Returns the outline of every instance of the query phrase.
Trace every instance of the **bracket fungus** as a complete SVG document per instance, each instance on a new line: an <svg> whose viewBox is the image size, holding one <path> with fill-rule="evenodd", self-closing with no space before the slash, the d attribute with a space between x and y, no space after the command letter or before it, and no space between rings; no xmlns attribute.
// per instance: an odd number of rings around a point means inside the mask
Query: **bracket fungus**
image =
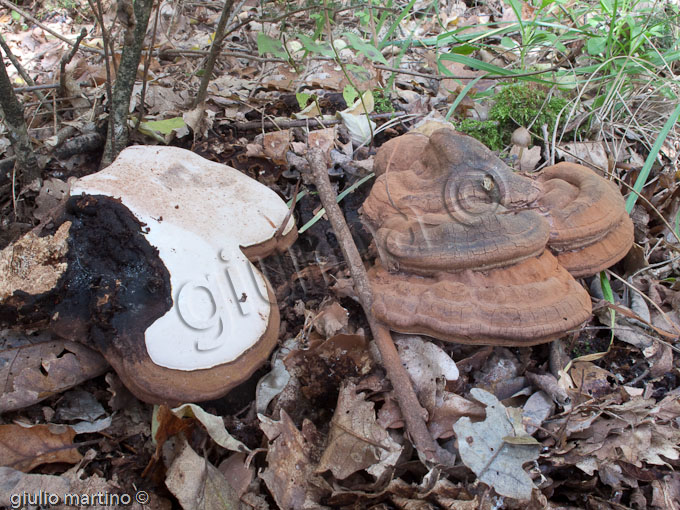
<svg viewBox="0 0 680 510"><path fill-rule="evenodd" d="M566 174L564 165L545 170L537 180L516 174L477 140L445 128L428 137L407 134L389 142L375 155L378 177L362 208L363 218L376 240L380 261L368 272L374 296L373 314L395 331L428 335L442 340L474 344L511 345L533 345L555 339L584 322L591 314L590 296L572 275L594 274L603 263L612 264L625 255L633 240L621 196L611 184L583 167ZM580 260L584 255L592 260L587 264Z"/></svg>
<svg viewBox="0 0 680 510"><path fill-rule="evenodd" d="M130 390L141 399L155 404L207 400L221 396L249 377L267 359L278 338L279 318L278 306L269 283L250 261L288 247L298 235L287 206L273 191L231 167L209 161L186 150L170 147L136 146L125 149L109 168L75 181L66 204L31 235L51 246L48 257L24 248L21 240L0 252L0 269L17 277L0 292L0 320L14 324L42 325L60 336L89 344L100 350ZM51 269L58 278L41 276L42 286L31 289L27 277ZM23 247L18 259L14 247Z"/></svg>
<svg viewBox="0 0 680 510"><path fill-rule="evenodd" d="M545 211L551 224L550 249L556 253L560 264L576 277L589 276L607 268L619 261L626 255L633 243L633 223L625 209L625 202L618 189L611 182L604 179L588 168L576 164L564 162L545 169L538 178L542 185L543 190L538 201L540 208Z"/></svg>

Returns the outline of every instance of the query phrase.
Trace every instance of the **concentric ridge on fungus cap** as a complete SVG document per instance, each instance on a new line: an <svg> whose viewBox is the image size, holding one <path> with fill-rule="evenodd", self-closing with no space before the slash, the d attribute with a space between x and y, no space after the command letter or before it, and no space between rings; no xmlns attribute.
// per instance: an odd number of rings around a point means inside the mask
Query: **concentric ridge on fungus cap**
<svg viewBox="0 0 680 510"><path fill-rule="evenodd" d="M379 262L369 273L374 295L373 311L377 318L399 332L425 334L443 340L475 344L510 345L531 345L553 340L586 320L592 312L589 295L546 249L552 230L546 215L530 208L541 192L540 184L516 174L477 141L449 130L435 131L418 156L401 154L394 169L389 166L377 180L363 207L366 222L373 232L384 267Z"/></svg>
<svg viewBox="0 0 680 510"><path fill-rule="evenodd" d="M554 340L569 330L577 327L591 315L590 295L557 262L554 256L545 250L542 255L508 267L484 271L467 270L454 273L442 272L431 277L419 276L401 272L390 273L378 264L369 271L374 298L373 311L376 317L398 332L428 335L442 340L469 344L516 345L532 345Z"/></svg>
<svg viewBox="0 0 680 510"><path fill-rule="evenodd" d="M618 189L611 182L604 179L588 168L572 163L560 163L544 170L537 179L542 183L543 192L540 196L538 202L551 224L551 232L548 247L556 253L560 264L576 277L590 276L613 265L626 255L633 243L633 224L625 209L625 202Z"/></svg>

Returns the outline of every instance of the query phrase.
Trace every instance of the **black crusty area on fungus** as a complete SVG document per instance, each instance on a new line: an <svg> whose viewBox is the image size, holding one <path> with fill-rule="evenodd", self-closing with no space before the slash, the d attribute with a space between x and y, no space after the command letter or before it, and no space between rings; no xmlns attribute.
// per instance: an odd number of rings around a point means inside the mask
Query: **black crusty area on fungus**
<svg viewBox="0 0 680 510"><path fill-rule="evenodd" d="M144 333L152 323L167 312L172 306L170 276L156 249L150 245L143 233L144 226L119 200L99 195L81 195L70 198L63 209L40 235L52 235L60 225L67 221L73 222L69 232L68 267L52 290L40 295L20 297L24 304L18 311L18 323L33 323L49 320L48 328L61 337L91 344L103 352L113 348L134 360L146 355ZM129 341L137 335L137 341Z"/></svg>

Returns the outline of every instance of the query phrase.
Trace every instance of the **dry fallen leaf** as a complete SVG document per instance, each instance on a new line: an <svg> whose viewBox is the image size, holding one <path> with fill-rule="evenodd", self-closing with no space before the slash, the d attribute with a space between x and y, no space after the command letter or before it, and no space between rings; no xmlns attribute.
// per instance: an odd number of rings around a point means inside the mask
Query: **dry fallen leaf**
<svg viewBox="0 0 680 510"><path fill-rule="evenodd" d="M609 167L607 152L605 145L602 141L597 141L593 142L570 142L558 146L556 151L558 156L568 162L580 164L589 163L603 172L607 171Z"/></svg>
<svg viewBox="0 0 680 510"><path fill-rule="evenodd" d="M330 162L330 152L333 148L335 144L337 133L336 125L328 128L311 131L308 136L308 146L311 148L317 148L321 149L325 156L327 162Z"/></svg>
<svg viewBox="0 0 680 510"><path fill-rule="evenodd" d="M544 391L537 391L530 396L523 408L523 419L526 429L529 434L533 434L543 423L547 418L553 415L555 407L554 403L550 397Z"/></svg>
<svg viewBox="0 0 680 510"><path fill-rule="evenodd" d="M79 462L82 457L73 442L76 433L72 428L61 425L36 425L29 428L14 424L0 425L0 465L9 467L27 473L37 466L48 463L64 463L73 464Z"/></svg>
<svg viewBox="0 0 680 510"><path fill-rule="evenodd" d="M511 158L517 158L519 161L513 166L517 169L523 172L534 172L541 158L541 146L533 146L529 148L522 148L516 145L513 145L510 152Z"/></svg>
<svg viewBox="0 0 680 510"><path fill-rule="evenodd" d="M346 329L348 325L349 317L349 312L334 300L323 305L317 316L313 319L313 324L317 332L324 337L328 338Z"/></svg>
<svg viewBox="0 0 680 510"><path fill-rule="evenodd" d="M253 465L248 465L245 453L234 453L219 464L218 469L225 477L236 492L240 498L247 490L255 475L255 469Z"/></svg>
<svg viewBox="0 0 680 510"><path fill-rule="evenodd" d="M54 339L49 335L33 337L5 331L0 334L0 342L8 348L0 352L0 413L16 410L32 405L52 395L62 392L103 373L108 369L108 363L100 354L78 343Z"/></svg>
<svg viewBox="0 0 680 510"><path fill-rule="evenodd" d="M329 469L335 477L342 480L358 470L366 469L381 461L389 468L395 464L402 450L402 446L395 442L384 428L377 423L374 408L374 403L366 401L364 393L357 393L355 383L347 382L341 388L336 409L331 423L328 444L322 456L317 469L318 474Z"/></svg>
<svg viewBox="0 0 680 510"><path fill-rule="evenodd" d="M281 165L286 165L287 163L286 154L289 149L292 134L290 130L282 130L265 133L263 139L263 147L264 153L274 164Z"/></svg>
<svg viewBox="0 0 680 510"><path fill-rule="evenodd" d="M243 508L235 491L220 471L204 458L200 456L184 441L177 455L173 460L168 470L165 484L177 499L184 510L235 510Z"/></svg>
<svg viewBox="0 0 680 510"><path fill-rule="evenodd" d="M210 414L205 411L199 406L195 404L185 404L177 408L172 409L172 413L179 418L194 418L202 424L212 439L222 447L235 452L250 452L249 448L241 442L237 440L226 430L222 417Z"/></svg>
<svg viewBox="0 0 680 510"><path fill-rule="evenodd" d="M71 492L71 483L66 477L49 475L33 474L26 474L16 470L6 467L0 467L0 506L7 508L12 508L12 503L9 498L15 494L21 494L25 492L29 494L38 494L42 491L45 494L63 494Z"/></svg>
<svg viewBox="0 0 680 510"><path fill-rule="evenodd" d="M569 374L572 380L581 393L595 397L605 396L615 390L613 383L617 380L612 373L595 365L588 361L581 361L573 364Z"/></svg>
<svg viewBox="0 0 680 510"><path fill-rule="evenodd" d="M477 403L466 399L457 394L446 391L441 397L438 397L434 412L428 424L428 428L435 439L451 437L454 433L453 426L463 415L476 420L483 419L485 415L484 408Z"/></svg>
<svg viewBox="0 0 680 510"><path fill-rule="evenodd" d="M522 425L512 421L507 409L491 394L478 388L473 388L470 395L486 406L486 420L474 424L468 417L461 418L454 426L457 437L458 448L462 461L485 483L492 487L498 494L521 500L530 500L534 484L522 466L526 463L537 459L541 448L539 444L513 444L507 440L518 437L514 431Z"/></svg>
<svg viewBox="0 0 680 510"><path fill-rule="evenodd" d="M413 382L420 401L432 416L435 411L437 395L442 392L447 380L452 381L458 379L459 374L455 363L449 355L433 342L414 335L398 335L395 340L401 359Z"/></svg>
<svg viewBox="0 0 680 510"><path fill-rule="evenodd" d="M49 178L44 180L41 187L38 195L35 199L35 202L38 207L33 211L33 215L37 220L42 220L47 216L50 211L56 207L67 198L69 186L66 182L55 178Z"/></svg>
<svg viewBox="0 0 680 510"><path fill-rule="evenodd" d="M309 508L323 508L318 504L320 497L320 489L325 483L315 472L310 456L311 452L311 447L286 412L281 410L281 421L276 421L259 414L262 429L270 442L266 458L268 466L260 475L281 510L295 510Z"/></svg>

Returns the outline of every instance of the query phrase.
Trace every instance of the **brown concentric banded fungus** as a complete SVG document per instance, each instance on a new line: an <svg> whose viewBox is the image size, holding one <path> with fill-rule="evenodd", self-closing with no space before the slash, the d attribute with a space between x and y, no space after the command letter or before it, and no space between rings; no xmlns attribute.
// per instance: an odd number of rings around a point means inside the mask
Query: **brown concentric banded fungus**
<svg viewBox="0 0 680 510"><path fill-rule="evenodd" d="M41 323L60 336L94 345L115 369L127 387L141 399L153 403L174 403L206 400L219 397L249 377L268 357L278 337L279 312L270 284L249 260L289 246L298 234L284 202L271 190L232 168L208 161L184 149L136 146L124 150L109 168L75 182L67 205L36 233L49 247L48 257L24 251L20 261L10 245L0 255L0 266L5 264L10 272L41 275L41 287L29 290L18 278L12 289L0 289L0 319L15 324ZM56 278L47 278L41 268L54 271ZM286 224L277 238L277 231L285 220Z"/></svg>
<svg viewBox="0 0 680 510"><path fill-rule="evenodd" d="M425 334L444 340L475 344L528 345L551 341L585 321L591 313L590 297L547 249L551 228L547 217L531 206L539 198L540 184L514 173L479 142L450 130L440 130L433 133L419 155L403 155L399 161L413 161L411 167L401 164L394 168L387 167L377 180L363 207L364 217L375 238L382 262L368 272L374 295L373 314L396 331Z"/></svg>
<svg viewBox="0 0 680 510"><path fill-rule="evenodd" d="M440 272L432 276L421 276L402 272L390 273L378 264L368 272L374 295L373 312L377 318L398 332L422 334L447 341L471 344L485 344L515 346L528 346L553 340L579 325L589 317L591 310L590 296L557 262L556 258L547 250L540 255L507 267L485 271L468 269L456 272Z"/></svg>
<svg viewBox="0 0 680 510"><path fill-rule="evenodd" d="M604 179L588 168L580 165L564 162L545 169L538 178L543 188L538 203L547 216L551 224L551 232L548 246L556 254L560 264L576 277L590 276L616 263L626 255L633 243L633 224L625 209L625 201L613 183Z"/></svg>

